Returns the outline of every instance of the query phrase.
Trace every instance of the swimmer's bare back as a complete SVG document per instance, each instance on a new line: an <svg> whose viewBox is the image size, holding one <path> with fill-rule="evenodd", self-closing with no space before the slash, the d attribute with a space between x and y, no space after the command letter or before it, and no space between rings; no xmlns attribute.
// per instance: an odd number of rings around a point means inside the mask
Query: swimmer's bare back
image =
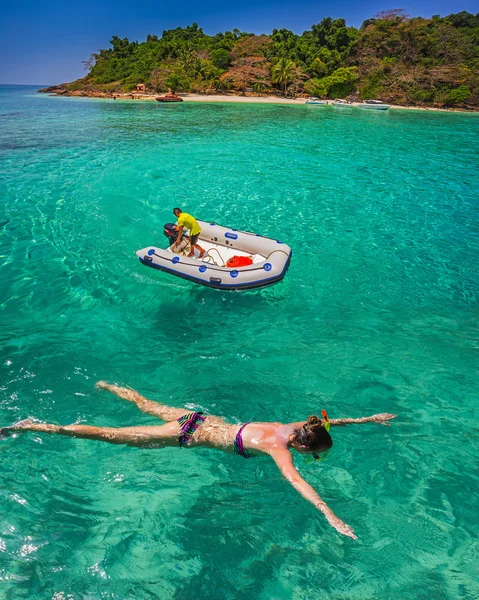
<svg viewBox="0 0 479 600"><path fill-rule="evenodd" d="M236 452L248 458L256 454L266 454L271 456L284 476L298 492L318 509L338 532L357 540L352 529L338 518L314 490L299 474L294 467L290 447L290 440L294 432L304 425L305 421L286 424L278 423L249 423L247 427L229 424L221 418L209 415L205 418L201 417L201 422L188 438L187 446L206 446L230 452ZM2 429L2 433L32 431L54 434L146 448L156 448L177 446L185 426L180 423L185 416L185 409L175 408L147 399L131 388L127 388L99 381L97 387L111 392L119 397L135 404L141 411L168 422L157 426L139 426L120 428L100 427L76 424L64 426L35 422L27 419ZM385 425L397 415L385 413L362 418L355 419L329 419L330 425L346 425L358 423L376 423ZM238 451L238 434L244 447L244 453Z"/></svg>

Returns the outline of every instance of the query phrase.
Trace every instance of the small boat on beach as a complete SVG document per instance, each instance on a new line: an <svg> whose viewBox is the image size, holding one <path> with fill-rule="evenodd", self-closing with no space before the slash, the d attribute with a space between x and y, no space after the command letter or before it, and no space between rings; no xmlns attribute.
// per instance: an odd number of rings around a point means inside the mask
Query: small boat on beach
<svg viewBox="0 0 479 600"><path fill-rule="evenodd" d="M176 247L173 242L176 236L173 224L165 224L164 232L171 245L166 249L150 246L137 251L136 254L142 264L208 287L223 290L242 290L263 288L275 284L284 278L290 263L292 252L291 248L283 242L253 233L227 228L212 222L197 221L202 229L197 243L206 251L202 259L195 248L195 257L187 257L190 249L188 236L183 236L180 245Z"/></svg>
<svg viewBox="0 0 479 600"><path fill-rule="evenodd" d="M319 98L315 97L311 97L306 100L305 104L308 105L320 106L324 106L328 105L328 102L326 101L320 100Z"/></svg>
<svg viewBox="0 0 479 600"><path fill-rule="evenodd" d="M340 108L347 107L351 108L353 106L352 102L350 102L344 99L336 99L332 102L332 106Z"/></svg>
<svg viewBox="0 0 479 600"><path fill-rule="evenodd" d="M175 94L165 94L165 95L157 97L156 96L156 101L161 102L183 102L183 99Z"/></svg>
<svg viewBox="0 0 479 600"><path fill-rule="evenodd" d="M390 107L390 105L384 104L382 101L378 100L365 100L362 104L358 104L358 108L374 110L388 110Z"/></svg>

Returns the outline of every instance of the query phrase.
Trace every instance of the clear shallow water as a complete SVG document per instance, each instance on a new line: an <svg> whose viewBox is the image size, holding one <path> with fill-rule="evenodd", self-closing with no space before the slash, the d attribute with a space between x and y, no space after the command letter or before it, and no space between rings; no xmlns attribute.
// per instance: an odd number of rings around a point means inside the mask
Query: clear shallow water
<svg viewBox="0 0 479 600"><path fill-rule="evenodd" d="M180 406L196 406L239 422L254 420L296 420L327 407L331 417L393 412L400 416L390 428L368 425L334 431L335 450L318 466L295 457L298 469L360 537L357 542L341 537L284 481L268 459L249 461L205 449L149 451L78 440L29 434L0 441L0 577L4 598L72 598L345 599L474 599L479 595L477 378L479 118L475 115L390 111L386 114L286 106L185 105L179 106L55 98L34 94L33 88L6 87L0 90L1 289L1 425L29 416L55 423L79 422L115 426L156 423L127 403L93 388L98 378L127 384L147 395ZM295 250L285 282L264 291L223 294L142 267L133 252L151 243L163 244L162 226L177 204L203 218L285 239Z"/></svg>

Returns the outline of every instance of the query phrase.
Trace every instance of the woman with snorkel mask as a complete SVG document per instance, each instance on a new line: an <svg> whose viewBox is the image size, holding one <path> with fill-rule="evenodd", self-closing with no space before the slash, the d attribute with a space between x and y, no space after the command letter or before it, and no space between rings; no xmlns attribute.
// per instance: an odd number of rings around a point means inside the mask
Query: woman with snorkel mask
<svg viewBox="0 0 479 600"><path fill-rule="evenodd" d="M316 492L300 475L293 465L291 449L321 460L320 454L328 451L333 444L329 431L331 426L373 422L387 425L396 415L386 413L355 419L329 419L326 411L322 410L323 420L311 415L307 421L284 424L277 422L246 423L240 426L226 423L223 419L198 412L186 413L184 409L175 408L146 399L135 391L100 381L96 387L108 390L123 399L133 402L142 411L168 422L158 426L138 426L123 428L98 427L86 425L71 425L63 426L34 422L28 419L0 430L3 436L13 432L35 431L146 448L160 448L174 446L186 447L203 446L235 453L245 458L250 458L264 454L270 455L284 476L302 496L317 508L337 531L346 536L357 539L352 529L337 517Z"/></svg>

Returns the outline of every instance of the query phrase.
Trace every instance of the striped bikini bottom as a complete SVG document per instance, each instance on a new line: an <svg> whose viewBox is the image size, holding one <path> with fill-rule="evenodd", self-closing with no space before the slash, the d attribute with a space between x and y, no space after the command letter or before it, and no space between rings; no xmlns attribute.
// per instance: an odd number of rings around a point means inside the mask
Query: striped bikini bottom
<svg viewBox="0 0 479 600"><path fill-rule="evenodd" d="M196 412L190 413L184 415L177 420L180 425L180 432L178 440L180 448L188 445L193 435L200 425L204 422L206 418L202 412Z"/></svg>

